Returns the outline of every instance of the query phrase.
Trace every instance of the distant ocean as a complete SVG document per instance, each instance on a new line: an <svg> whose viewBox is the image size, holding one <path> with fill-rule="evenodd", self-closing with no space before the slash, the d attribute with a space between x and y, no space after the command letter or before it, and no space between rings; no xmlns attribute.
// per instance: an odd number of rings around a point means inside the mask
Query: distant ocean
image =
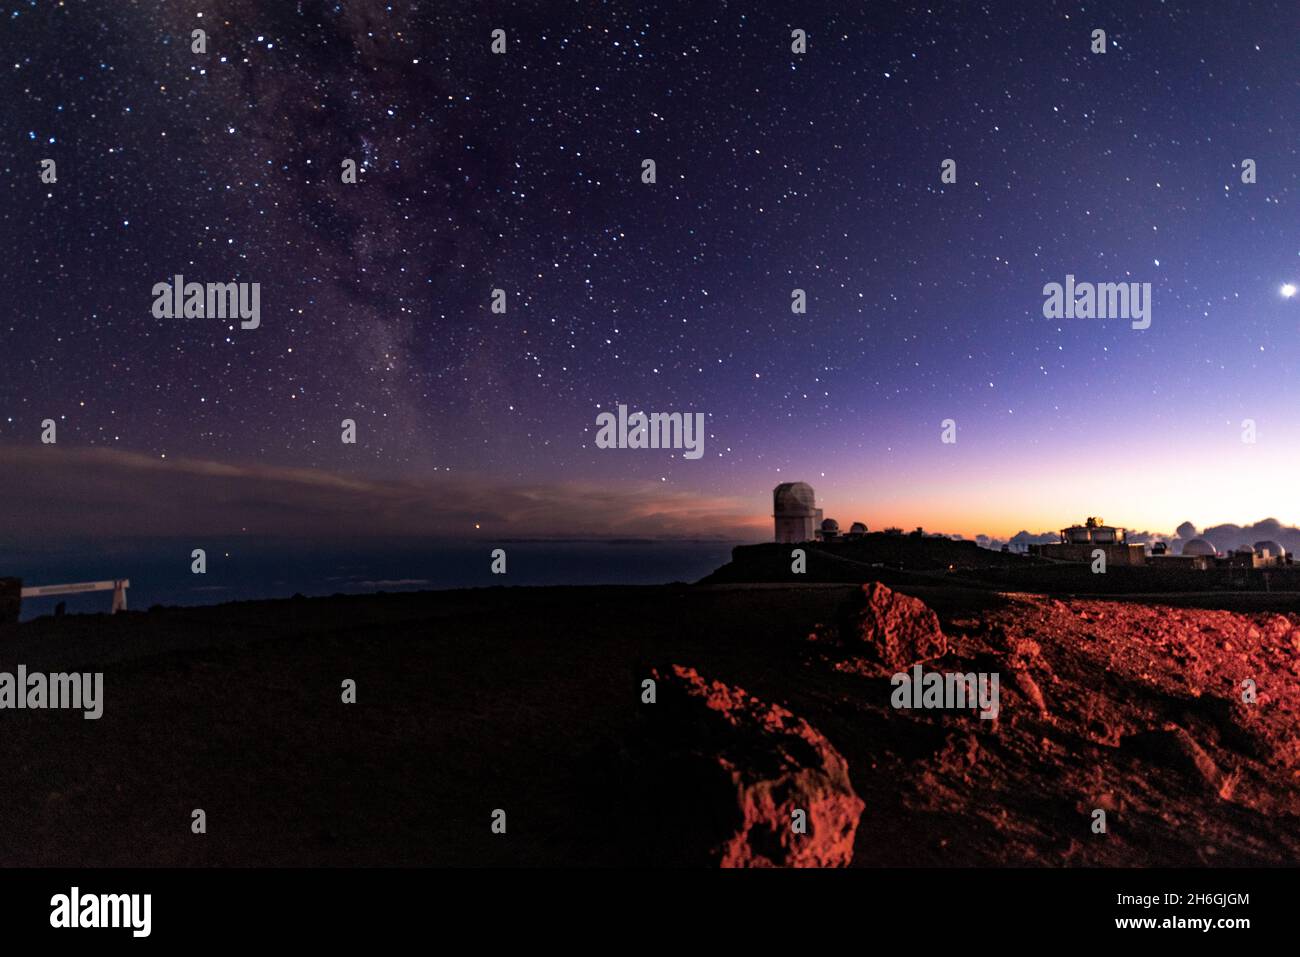
<svg viewBox="0 0 1300 957"><path fill-rule="evenodd" d="M730 559L731 549L740 542L552 541L438 542L390 545L370 542L351 547L315 542L258 542L245 538L225 541L141 541L108 544L99 542L39 550L16 549L12 544L0 546L0 576L20 576L27 586L129 578L128 608L140 611L154 605L207 605L238 600L410 591L475 587L614 584L637 585L699 580ZM112 603L110 592L24 600L22 620L53 613L58 600L66 601L68 613L107 611ZM192 574L190 551L198 546L207 549L207 574ZM491 574L491 551L496 547L506 549L507 574Z"/></svg>

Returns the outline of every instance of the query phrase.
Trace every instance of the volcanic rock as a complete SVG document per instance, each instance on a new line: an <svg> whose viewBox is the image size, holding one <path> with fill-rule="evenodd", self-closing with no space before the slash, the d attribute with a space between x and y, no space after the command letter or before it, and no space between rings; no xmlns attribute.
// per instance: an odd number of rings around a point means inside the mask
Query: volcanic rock
<svg viewBox="0 0 1300 957"><path fill-rule="evenodd" d="M1152 756L1178 765L1190 773L1195 773L1210 788L1218 790L1224 785L1224 776L1208 753L1184 728L1172 723L1166 723L1161 729L1145 732L1134 737L1134 742L1139 748Z"/></svg>
<svg viewBox="0 0 1300 957"><path fill-rule="evenodd" d="M738 687L704 679L693 669L674 664L666 673L654 672L659 691L654 718L661 755L677 785L694 789L688 795L697 812L694 817L711 821L709 859L723 867L845 867L852 861L854 837L864 803L858 798L849 779L847 762L822 734L784 708L760 700ZM795 811L804 811L807 833L795 833Z"/></svg>
<svg viewBox="0 0 1300 957"><path fill-rule="evenodd" d="M849 646L865 646L868 654L894 672L904 671L917 663L942 656L947 650L947 642L935 613L918 599L898 593L877 581L862 586L863 599L862 606L856 610L845 638Z"/></svg>
<svg viewBox="0 0 1300 957"><path fill-rule="evenodd" d="M1047 715L1049 712L1040 688L1028 671L1023 669L1013 669L1012 674L1015 684L1032 704L1037 708L1042 715Z"/></svg>

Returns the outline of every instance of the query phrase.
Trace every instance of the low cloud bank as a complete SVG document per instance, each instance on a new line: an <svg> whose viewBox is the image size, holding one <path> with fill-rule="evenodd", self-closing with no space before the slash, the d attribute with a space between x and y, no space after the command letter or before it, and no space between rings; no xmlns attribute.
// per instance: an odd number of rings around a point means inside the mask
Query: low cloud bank
<svg viewBox="0 0 1300 957"><path fill-rule="evenodd" d="M700 538L702 528L717 540L760 540L771 533L768 525L757 526L752 502L742 497L706 496L664 489L660 483L626 483L616 489L580 481L510 484L475 475L409 480L390 480L340 475L322 470L227 464L195 459L164 459L115 450L14 447L0 449L0 486L4 497L0 547L32 547L39 543L83 539L251 535L288 538L331 539L514 537L613 537L653 539Z"/></svg>

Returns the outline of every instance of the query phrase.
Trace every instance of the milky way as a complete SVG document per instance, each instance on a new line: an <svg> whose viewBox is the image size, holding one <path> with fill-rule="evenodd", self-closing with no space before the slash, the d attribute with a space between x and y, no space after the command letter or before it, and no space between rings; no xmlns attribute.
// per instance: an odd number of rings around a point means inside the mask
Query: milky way
<svg viewBox="0 0 1300 957"><path fill-rule="evenodd" d="M798 4L250 2L201 0L164 4L14 3L0 8L0 102L4 103L0 229L8 254L0 268L8 314L0 322L0 435L6 445L38 445L44 418L59 422L59 446L420 480L466 474L503 482L643 483L676 494L728 498L759 514L774 482L801 477L874 520L957 523L960 513L1002 522L1001 470L1047 489L1069 456L1147 462L1239 445L1240 420L1257 418L1267 469L1298 442L1297 305L1278 290L1300 278L1296 206L1300 72L1294 5L1000 3L977 6ZM704 457L597 449L595 416L618 405L707 414ZM150 288L178 273L199 281L260 282L262 321L255 331L219 319L155 319ZM1153 324L1044 318L1042 286L1070 274L1090 281L1152 283ZM1257 500L1177 518L1300 518L1262 490ZM1127 523L1161 520L1150 486L1123 487ZM1065 495L1036 504L1069 521L1085 504ZM941 421L958 421L956 448L939 443ZM356 446L338 441L342 418L358 422ZM57 161L57 183L41 183L41 159ZM791 30L807 31L807 53L791 52ZM791 312L793 289L807 291L807 314ZM340 181L345 159L360 167L356 185ZM1258 182L1241 183L1244 158L1256 161ZM1105 54L1089 49L1095 28L1107 31ZM940 181L944 159L957 161L956 183ZM506 291L507 312L490 311L494 288ZM193 29L206 30L206 53L191 51ZM641 182L645 158L656 161L657 182ZM496 28L506 30L506 53L489 48Z"/></svg>

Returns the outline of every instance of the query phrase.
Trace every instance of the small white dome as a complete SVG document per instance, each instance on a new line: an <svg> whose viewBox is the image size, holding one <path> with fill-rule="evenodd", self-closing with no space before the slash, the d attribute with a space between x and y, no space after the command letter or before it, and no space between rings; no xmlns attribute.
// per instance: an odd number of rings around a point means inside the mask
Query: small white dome
<svg viewBox="0 0 1300 957"><path fill-rule="evenodd" d="M1217 551L1213 545L1203 538L1196 538L1184 543L1181 554L1187 556L1205 556L1212 557L1216 555Z"/></svg>

